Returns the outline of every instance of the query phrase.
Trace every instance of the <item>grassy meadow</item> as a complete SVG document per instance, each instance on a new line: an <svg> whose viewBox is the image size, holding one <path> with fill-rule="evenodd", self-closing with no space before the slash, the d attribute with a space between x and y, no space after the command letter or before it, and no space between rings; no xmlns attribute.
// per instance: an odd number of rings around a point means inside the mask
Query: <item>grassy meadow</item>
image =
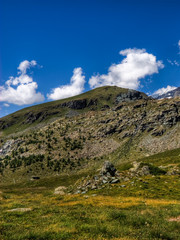
<svg viewBox="0 0 180 240"><path fill-rule="evenodd" d="M69 194L62 196L53 194L54 188L60 185L68 186L72 181L76 181L80 177L76 175L68 178L68 176L43 179L26 183L0 186L0 240L30 240L75 239L80 240L89 239L93 240L113 239L132 240L137 239L142 240L151 239L176 240L180 239L180 181L178 176L148 176L127 182L110 185L106 185L103 189L89 192L85 194Z"/></svg>

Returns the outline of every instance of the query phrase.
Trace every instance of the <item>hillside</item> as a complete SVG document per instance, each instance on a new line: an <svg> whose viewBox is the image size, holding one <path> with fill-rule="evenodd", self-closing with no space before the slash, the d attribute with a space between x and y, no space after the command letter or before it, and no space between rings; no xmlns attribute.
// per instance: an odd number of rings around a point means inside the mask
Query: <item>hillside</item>
<svg viewBox="0 0 180 240"><path fill-rule="evenodd" d="M65 173L70 173L90 169L97 168L107 159L119 165L123 162L131 161L160 152L180 147L180 128L179 123L180 117L179 113L180 105L179 99L153 100L142 93L126 89L115 87L102 87L72 98L39 105L30 108L24 109L1 119L2 138L0 145L0 170L1 172L0 179L5 182L29 180L32 176L45 177ZM27 131L19 131L22 129Z"/></svg>
<svg viewBox="0 0 180 240"><path fill-rule="evenodd" d="M39 124L41 127L45 122L45 124L49 121L53 121L58 118L67 116L68 117L72 117L86 111L92 110L97 111L101 109L105 109L110 108L117 104L118 102L133 101L139 99L148 99L147 95L143 93L136 91L117 87L103 87L95 89L77 96L66 99L54 101L34 106L26 108L4 117L0 119L0 133L8 134L17 132L21 131L30 127L31 128L36 126Z"/></svg>

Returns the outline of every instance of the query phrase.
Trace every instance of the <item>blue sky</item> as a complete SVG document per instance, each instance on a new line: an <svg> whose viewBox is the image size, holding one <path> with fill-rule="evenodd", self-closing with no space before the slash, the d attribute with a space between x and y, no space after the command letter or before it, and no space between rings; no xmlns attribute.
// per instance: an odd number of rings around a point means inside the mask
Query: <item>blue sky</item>
<svg viewBox="0 0 180 240"><path fill-rule="evenodd" d="M0 0L0 117L30 105L62 98L78 94L96 87L106 85L114 85L132 88L151 94L159 89L159 94L164 90L160 88L175 87L180 86L180 0L146 0L142 1L138 0L93 0L89 1L53 0Z"/></svg>

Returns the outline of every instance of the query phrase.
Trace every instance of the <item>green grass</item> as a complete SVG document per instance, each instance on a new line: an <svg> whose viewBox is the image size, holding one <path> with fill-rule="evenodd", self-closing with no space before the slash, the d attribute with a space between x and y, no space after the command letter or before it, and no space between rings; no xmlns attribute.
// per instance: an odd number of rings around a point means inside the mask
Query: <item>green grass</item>
<svg viewBox="0 0 180 240"><path fill-rule="evenodd" d="M149 162L157 166L165 165L170 164L180 164L180 148L176 148L178 149L168 150L167 151L152 155L152 156L147 157L139 159L139 161L145 162Z"/></svg>
<svg viewBox="0 0 180 240"><path fill-rule="evenodd" d="M45 239L75 239L79 240L88 239L100 240L105 239L137 239L141 240L150 239L163 239L178 240L180 235L179 223L175 221L170 223L169 219L176 218L180 215L180 202L172 200L152 199L142 197L123 197L120 189L118 192L111 192L107 195L104 193L96 192L96 197L91 193L84 197L85 195L55 196L47 189L50 193L48 195L45 190L36 192L36 187L31 188L30 192L24 192L22 188L14 186L17 190L11 193L7 188L3 189L4 193L0 205L0 240L24 240L31 239L36 240ZM32 211L26 212L8 212L7 210L24 207L32 208ZM129 188L126 192L128 196Z"/></svg>
<svg viewBox="0 0 180 240"><path fill-rule="evenodd" d="M132 178L127 181L112 185L106 183L105 187L99 190L90 191L85 194L79 195L69 195L61 196L53 194L55 188L62 185L69 187L84 176L96 174L93 172L89 172L85 171L80 174L68 175L63 174L61 176L45 178L35 181L31 181L8 185L0 185L0 220L0 240L38 240L42 239L47 240L65 239L80 240L101 240L105 239L124 240L176 240L180 239L180 224L178 221L180 214L180 180L179 176L153 175ZM179 156L179 149L174 150L144 158L143 162L154 164L161 160L168 165L174 159ZM7 211L15 208L31 208L33 211L23 212L9 212ZM119 165L119 170L126 172L133 165L126 163Z"/></svg>

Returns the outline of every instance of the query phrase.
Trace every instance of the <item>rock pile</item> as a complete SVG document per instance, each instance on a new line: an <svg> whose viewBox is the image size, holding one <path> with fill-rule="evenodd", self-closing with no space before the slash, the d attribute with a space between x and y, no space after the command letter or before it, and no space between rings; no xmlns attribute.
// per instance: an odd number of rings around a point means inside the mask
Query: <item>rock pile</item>
<svg viewBox="0 0 180 240"><path fill-rule="evenodd" d="M150 172L150 170L148 165L144 165L143 167L142 162L135 162L137 161L133 162L133 166L134 167L130 168L129 172L130 176L141 176L148 175L152 174Z"/></svg>
<svg viewBox="0 0 180 240"><path fill-rule="evenodd" d="M111 162L107 161L106 160L100 171L100 173L92 177L88 176L83 178L75 184L75 189L77 189L73 192L76 194L83 194L90 190L95 190L104 188L106 184L115 184L119 182L124 182L128 181L133 178L137 178L142 176L151 175L159 175L167 173L163 170L150 164L145 163L141 162L136 162L136 161L132 163L133 167L128 170L122 172L118 172L117 170ZM177 169L173 169L175 170L170 173L169 171L169 174L173 174L177 173Z"/></svg>
<svg viewBox="0 0 180 240"><path fill-rule="evenodd" d="M88 177L81 179L81 181L77 183L77 189L74 194L83 193L81 194L85 193L90 190L94 190L103 188L105 184L114 184L119 182L120 181L119 177L120 178L118 171L116 169L113 164L108 161L106 161L101 169L100 173L99 174L92 177Z"/></svg>

